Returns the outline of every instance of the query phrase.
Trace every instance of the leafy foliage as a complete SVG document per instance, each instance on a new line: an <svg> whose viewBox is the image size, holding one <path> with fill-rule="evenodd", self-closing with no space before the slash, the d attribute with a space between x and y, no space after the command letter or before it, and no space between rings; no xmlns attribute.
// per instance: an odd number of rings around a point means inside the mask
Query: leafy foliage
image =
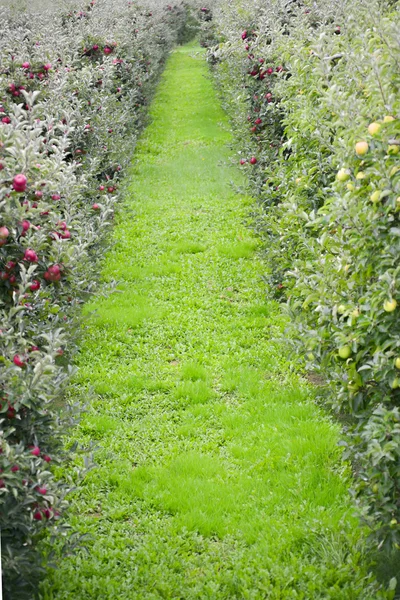
<svg viewBox="0 0 400 600"><path fill-rule="evenodd" d="M305 359L306 369L320 373L330 390L329 402L346 423L346 456L354 462L354 493L363 521L368 524L378 547L400 548L399 400L400 367L399 292L400 139L398 5L382 2L323 2L233 4L222 2L215 14L214 35L220 44L211 46L208 52L227 105L234 121L242 165L247 172L251 191L259 197L266 211L258 224L267 242L268 281L272 295L287 302L293 325L292 332Z"/></svg>
<svg viewBox="0 0 400 600"><path fill-rule="evenodd" d="M31 551L47 530L65 535L59 518L67 506L66 495L76 479L78 468L71 465L69 476L60 477L60 467L68 461L74 450L61 444L62 436L77 416L77 407L63 407L60 399L73 369L71 365L78 331L80 305L94 292L99 262L103 256L119 193L120 183L138 133L144 122L148 103L168 53L185 23L186 11L179 5L164 8L156 3L153 10L116 0L111 11L108 1L91 1L83 10L72 4L56 10L20 12L2 10L0 29L1 71L0 76L0 389L1 436L0 441L0 517L6 597L31 598L35 574L40 573L40 558Z"/></svg>

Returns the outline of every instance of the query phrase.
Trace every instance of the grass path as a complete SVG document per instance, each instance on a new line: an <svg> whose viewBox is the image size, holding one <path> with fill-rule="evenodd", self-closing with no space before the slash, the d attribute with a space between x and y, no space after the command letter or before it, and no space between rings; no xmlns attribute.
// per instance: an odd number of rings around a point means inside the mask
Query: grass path
<svg viewBox="0 0 400 600"><path fill-rule="evenodd" d="M217 101L202 53L191 45L173 52L151 110L152 122L142 137L133 158L132 183L115 230L116 244L105 263L104 278L120 280L119 292L88 307L96 311L82 346L77 394L84 397L91 387L94 391L91 407L74 436L80 441L97 440L99 468L90 473L76 495L70 521L75 530L90 534L89 551L65 558L43 586L42 597L48 600L262 599L369 598L358 551L359 526L350 514L346 476L339 460L337 427L315 406L305 384L293 374L275 339L285 324L278 305L265 300L259 244L248 225L251 201L233 192L230 182L240 183L241 174L228 165L229 124Z"/></svg>

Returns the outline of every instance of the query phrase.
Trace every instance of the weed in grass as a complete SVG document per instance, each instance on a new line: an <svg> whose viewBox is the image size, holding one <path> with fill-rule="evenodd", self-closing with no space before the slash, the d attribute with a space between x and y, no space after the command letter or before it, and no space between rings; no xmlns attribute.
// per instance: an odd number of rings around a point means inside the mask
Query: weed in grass
<svg viewBox="0 0 400 600"><path fill-rule="evenodd" d="M83 433L89 434L92 439L98 439L102 437L115 431L118 427L118 421L113 418L106 415L89 415L80 423L80 427Z"/></svg>
<svg viewBox="0 0 400 600"><path fill-rule="evenodd" d="M188 404L199 404L204 403L208 401L214 397L214 393L212 389L208 385L208 384L201 380L195 381L187 381L178 385L175 392L175 398L180 399L187 401Z"/></svg>
<svg viewBox="0 0 400 600"><path fill-rule="evenodd" d="M239 241L228 244L222 245L218 245L218 250L222 256L229 258L237 259L246 258L250 257L258 246L257 242L253 240L248 241Z"/></svg>
<svg viewBox="0 0 400 600"><path fill-rule="evenodd" d="M182 379L186 380L195 381L200 380L207 381L208 377L206 369L202 365L194 363L188 363L183 366L182 371Z"/></svg>
<svg viewBox="0 0 400 600"><path fill-rule="evenodd" d="M178 254L195 254L206 251L206 249L204 245L198 242L192 241L183 241L177 244L172 250Z"/></svg>

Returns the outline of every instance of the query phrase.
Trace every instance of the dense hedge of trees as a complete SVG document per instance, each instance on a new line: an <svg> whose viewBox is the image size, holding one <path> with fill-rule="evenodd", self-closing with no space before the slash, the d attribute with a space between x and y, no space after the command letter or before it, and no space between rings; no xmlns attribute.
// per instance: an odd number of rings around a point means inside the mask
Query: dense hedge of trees
<svg viewBox="0 0 400 600"><path fill-rule="evenodd" d="M61 515L67 506L66 494L77 479L77 470L71 460L75 450L62 445L62 435L78 416L78 408L66 406L62 399L63 391L73 371L72 363L79 323L80 305L95 291L99 263L107 246L107 236L119 197L121 184L139 132L145 120L147 105L169 52L176 42L188 36L187 20L190 8L181 4L147 3L142 8L122 0L93 0L86 3L17 3L9 9L2 8L0 26L0 420L0 526L2 542L4 585L6 598L31 598L36 575L40 573L40 558L33 549L46 532L59 536L66 535ZM58 477L58 465L71 461L71 478Z"/></svg>
<svg viewBox="0 0 400 600"><path fill-rule="evenodd" d="M265 209L258 225L266 241L267 278L271 295L286 303L291 319L291 335L307 369L319 381L327 399L344 422L345 457L352 460L355 476L353 493L362 518L379 548L398 549L400 544L400 203L400 86L399 5L392 2L349 0L340 3L329 0L289 2L285 0L257 2L220 2L214 11L214 20L203 27L203 44L209 47L208 55L237 134L238 160L247 174L251 192L259 198Z"/></svg>

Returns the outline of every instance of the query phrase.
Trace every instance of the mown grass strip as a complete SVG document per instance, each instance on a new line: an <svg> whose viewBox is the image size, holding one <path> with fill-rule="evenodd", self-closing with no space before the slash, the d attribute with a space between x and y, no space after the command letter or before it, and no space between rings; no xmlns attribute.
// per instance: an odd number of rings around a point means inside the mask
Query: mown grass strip
<svg viewBox="0 0 400 600"><path fill-rule="evenodd" d="M91 387L95 393L90 410L74 435L80 442L99 441L98 465L75 495L71 524L77 531L92 534L87 555L83 552L62 561L43 587L43 599L126 599L359 598L370 598L359 548L361 534L349 507L348 474L340 461L337 426L314 404L308 388L292 371L281 347L274 340L286 325L278 304L265 301L262 279L263 265L258 250L259 244L249 226L251 199L235 194L229 182L240 183L240 174L228 164L230 135L227 119L219 106L201 50L191 44L172 53L152 108L152 121L137 148L132 165L133 182L115 230L116 243L104 266L104 278L120 280L119 292L107 299L99 298L86 309L94 312L82 346L77 394L83 398Z"/></svg>

